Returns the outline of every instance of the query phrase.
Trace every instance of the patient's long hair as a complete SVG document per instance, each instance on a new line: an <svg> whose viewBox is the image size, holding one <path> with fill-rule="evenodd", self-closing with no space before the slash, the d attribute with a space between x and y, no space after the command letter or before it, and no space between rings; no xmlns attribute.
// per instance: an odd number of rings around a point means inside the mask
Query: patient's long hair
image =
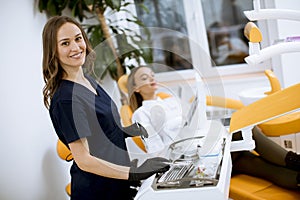
<svg viewBox="0 0 300 200"><path fill-rule="evenodd" d="M134 91L135 89L136 84L134 78L135 75L137 71L141 68L145 67L150 68L146 66L138 66L140 67L133 68L131 71L131 72L128 77L127 84L128 93L129 101L129 105L132 111L133 112L139 108L141 105L142 107L143 98L140 93Z"/></svg>

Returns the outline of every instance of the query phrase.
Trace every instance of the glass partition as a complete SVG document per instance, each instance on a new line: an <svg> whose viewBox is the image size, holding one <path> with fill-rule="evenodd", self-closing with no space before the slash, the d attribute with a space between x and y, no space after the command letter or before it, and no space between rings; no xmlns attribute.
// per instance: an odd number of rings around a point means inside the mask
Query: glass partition
<svg viewBox="0 0 300 200"><path fill-rule="evenodd" d="M205 24L209 46L209 50L213 61L215 62L215 66L220 66L236 64L245 63L244 59L248 54L248 41L245 37L243 33L245 24L249 21L244 14L243 11L253 9L253 4L251 0L201 0L202 5Z"/></svg>
<svg viewBox="0 0 300 200"><path fill-rule="evenodd" d="M156 27L149 29L151 33L151 39L153 50L153 60L154 70L157 72L169 71L170 69L179 70L192 69L192 63L189 43L188 38L188 34L186 24L186 17L184 9L183 0L165 0L161 1L157 0L135 0L135 3L138 4L143 2L145 9L139 6L136 6L136 10L138 18L148 27Z"/></svg>

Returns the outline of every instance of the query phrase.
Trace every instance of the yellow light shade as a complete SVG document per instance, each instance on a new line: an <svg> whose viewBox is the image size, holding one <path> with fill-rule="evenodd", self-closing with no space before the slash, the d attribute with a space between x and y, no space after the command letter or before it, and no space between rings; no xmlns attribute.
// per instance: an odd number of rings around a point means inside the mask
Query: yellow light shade
<svg viewBox="0 0 300 200"><path fill-rule="evenodd" d="M258 43L262 41L262 35L258 27L252 22L248 22L245 27L244 30L244 34L247 39L251 42L256 43Z"/></svg>

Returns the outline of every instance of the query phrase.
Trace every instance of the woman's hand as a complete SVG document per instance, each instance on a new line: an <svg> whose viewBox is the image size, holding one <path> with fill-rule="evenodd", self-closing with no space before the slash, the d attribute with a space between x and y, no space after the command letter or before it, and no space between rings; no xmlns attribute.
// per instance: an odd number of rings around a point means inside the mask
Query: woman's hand
<svg viewBox="0 0 300 200"><path fill-rule="evenodd" d="M144 127L140 124L136 122L136 123L133 124L129 126L125 127L123 127L123 130L125 134L125 137L142 136L140 137L144 138L148 138L148 133Z"/></svg>
<svg viewBox="0 0 300 200"><path fill-rule="evenodd" d="M167 163L171 162L167 159L160 157L156 157L148 159L147 159L143 164L138 167L135 165L131 166L129 172L129 176L128 180L131 181L136 181L143 180L151 176L156 173L162 173L167 171L170 167L171 166Z"/></svg>

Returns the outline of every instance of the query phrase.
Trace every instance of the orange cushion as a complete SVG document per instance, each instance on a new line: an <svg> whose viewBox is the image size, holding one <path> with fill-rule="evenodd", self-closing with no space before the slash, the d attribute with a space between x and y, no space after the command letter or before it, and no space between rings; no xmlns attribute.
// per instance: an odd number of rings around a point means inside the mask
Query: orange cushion
<svg viewBox="0 0 300 200"><path fill-rule="evenodd" d="M61 159L68 161L74 160L73 159L73 157L70 150L67 147L61 140L58 140L57 143L57 153Z"/></svg>
<svg viewBox="0 0 300 200"><path fill-rule="evenodd" d="M300 198L300 191L291 190L285 189L275 185L268 181L258 178L242 174L238 174L240 175L236 175L232 176L230 186L230 190L229 194L230 198L240 200L299 200Z"/></svg>
<svg viewBox="0 0 300 200"><path fill-rule="evenodd" d="M68 183L66 187L65 188L66 192L70 197L71 195L71 183L69 183L69 185Z"/></svg>
<svg viewBox="0 0 300 200"><path fill-rule="evenodd" d="M259 125L258 125L264 133L265 135L270 136L276 136L285 135L289 134L296 133L300 132L300 112L296 112L290 114L279 117Z"/></svg>

